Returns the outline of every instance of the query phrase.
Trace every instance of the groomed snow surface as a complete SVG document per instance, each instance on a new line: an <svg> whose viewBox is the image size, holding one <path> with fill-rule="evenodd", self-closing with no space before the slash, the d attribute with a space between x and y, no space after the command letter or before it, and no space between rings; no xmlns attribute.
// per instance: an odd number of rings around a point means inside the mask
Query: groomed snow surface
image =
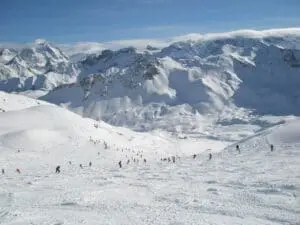
<svg viewBox="0 0 300 225"><path fill-rule="evenodd" d="M236 149L236 144L223 141L188 137L173 137L166 133L158 131L137 133L126 128L114 127L103 122L84 118L57 106L30 99L23 96L1 93L0 103L5 112L0 112L0 168L5 170L5 174L0 175L0 224L11 225L32 225L49 224L53 225L98 224L116 225L121 224L166 224L170 225L213 224L243 225L272 224L300 224L300 131L300 118L288 118L286 122L261 131L254 136L239 142L240 154ZM175 156L175 163L160 159ZM55 170L56 165L61 165L61 173L56 175ZM270 144L274 144L274 151L270 152ZM212 159L208 160L208 153L212 153ZM117 163L122 160L122 169ZM17 167L21 170L20 174L16 172ZM197 154L195 160L192 154ZM87 165L91 160L92 166Z"/></svg>

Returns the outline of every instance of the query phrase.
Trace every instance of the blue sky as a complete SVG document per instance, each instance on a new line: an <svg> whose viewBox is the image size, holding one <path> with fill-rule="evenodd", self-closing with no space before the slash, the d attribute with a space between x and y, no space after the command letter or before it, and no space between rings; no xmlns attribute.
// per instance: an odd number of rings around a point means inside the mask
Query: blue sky
<svg viewBox="0 0 300 225"><path fill-rule="evenodd" d="M30 42L38 38L42 38L59 43L70 43L82 41L105 41L125 39L156 38L163 38L190 33L224 32L239 29L256 29L300 27L300 0L182 0L0 0L0 42Z"/></svg>

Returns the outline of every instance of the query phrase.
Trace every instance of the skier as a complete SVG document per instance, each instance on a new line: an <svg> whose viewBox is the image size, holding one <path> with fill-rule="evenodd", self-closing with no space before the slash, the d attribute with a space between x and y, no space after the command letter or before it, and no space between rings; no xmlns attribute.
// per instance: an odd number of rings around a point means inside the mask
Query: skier
<svg viewBox="0 0 300 225"><path fill-rule="evenodd" d="M19 168L18 169L17 167L16 172L20 174L21 172Z"/></svg>
<svg viewBox="0 0 300 225"><path fill-rule="evenodd" d="M193 157L194 160L196 158L196 154L194 154Z"/></svg>
<svg viewBox="0 0 300 225"><path fill-rule="evenodd" d="M209 160L213 159L212 158L212 154L210 152L209 154Z"/></svg>
<svg viewBox="0 0 300 225"><path fill-rule="evenodd" d="M119 163L118 163L120 168L122 168L122 162L120 160Z"/></svg>
<svg viewBox="0 0 300 225"><path fill-rule="evenodd" d="M104 144L104 148L107 149L108 149L108 145L105 141L103 144Z"/></svg>
<svg viewBox="0 0 300 225"><path fill-rule="evenodd" d="M2 167L2 174L5 174L5 171Z"/></svg>
<svg viewBox="0 0 300 225"><path fill-rule="evenodd" d="M239 145L236 145L236 149L240 154L240 150Z"/></svg>
<svg viewBox="0 0 300 225"><path fill-rule="evenodd" d="M127 165L130 163L130 160L128 158Z"/></svg>
<svg viewBox="0 0 300 225"><path fill-rule="evenodd" d="M172 160L174 164L175 162L175 156L172 156Z"/></svg>
<svg viewBox="0 0 300 225"><path fill-rule="evenodd" d="M83 168L82 164L81 163L80 165L79 165L82 170Z"/></svg>
<svg viewBox="0 0 300 225"><path fill-rule="evenodd" d="M144 163L146 163L146 159L144 159Z"/></svg>
<svg viewBox="0 0 300 225"><path fill-rule="evenodd" d="M56 173L60 173L60 168L59 164L56 168L55 174Z"/></svg>
<svg viewBox="0 0 300 225"><path fill-rule="evenodd" d="M90 160L89 165L90 168L92 166L92 162Z"/></svg>
<svg viewBox="0 0 300 225"><path fill-rule="evenodd" d="M271 151L272 153L274 149L274 148L273 144L270 145Z"/></svg>

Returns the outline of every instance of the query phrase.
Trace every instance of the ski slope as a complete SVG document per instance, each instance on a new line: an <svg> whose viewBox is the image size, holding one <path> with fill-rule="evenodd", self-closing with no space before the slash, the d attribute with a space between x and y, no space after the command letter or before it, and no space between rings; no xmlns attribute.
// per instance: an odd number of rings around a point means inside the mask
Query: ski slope
<svg viewBox="0 0 300 225"><path fill-rule="evenodd" d="M98 224L167 224L171 225L194 224L252 224L291 224L295 225L300 223L300 131L300 118L292 117L283 123L257 133L252 137L243 140L238 143L241 150L240 155L235 149L235 144L216 139L200 138L179 138L159 130L146 133L137 133L126 128L114 127L103 122L81 117L60 107L42 102L38 104L23 96L1 93L0 101L7 100L0 106L7 110L0 113L0 167L5 169L5 174L0 175L0 223L7 225L52 224L53 225ZM176 163L160 160L172 156L176 157ZM55 174L56 165L61 165L61 174ZM271 142L275 147L274 152L269 151ZM208 152L213 154L212 160L208 161ZM21 169L21 174L14 172L17 168ZM123 167L119 168L118 163L121 159ZM192 154L198 154L194 160ZM91 160L92 166L87 166ZM83 164L82 170L78 164Z"/></svg>

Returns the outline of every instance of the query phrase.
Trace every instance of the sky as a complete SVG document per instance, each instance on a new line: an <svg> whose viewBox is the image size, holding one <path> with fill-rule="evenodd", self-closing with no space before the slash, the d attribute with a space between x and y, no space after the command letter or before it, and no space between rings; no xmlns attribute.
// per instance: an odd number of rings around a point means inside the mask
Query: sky
<svg viewBox="0 0 300 225"><path fill-rule="evenodd" d="M300 0L177 0L0 0L0 42L9 42L28 43L40 38L59 43L70 43L90 41L103 41L150 38L164 38L191 33L200 33L223 32L241 29L255 29L259 30L273 28L300 27Z"/></svg>

